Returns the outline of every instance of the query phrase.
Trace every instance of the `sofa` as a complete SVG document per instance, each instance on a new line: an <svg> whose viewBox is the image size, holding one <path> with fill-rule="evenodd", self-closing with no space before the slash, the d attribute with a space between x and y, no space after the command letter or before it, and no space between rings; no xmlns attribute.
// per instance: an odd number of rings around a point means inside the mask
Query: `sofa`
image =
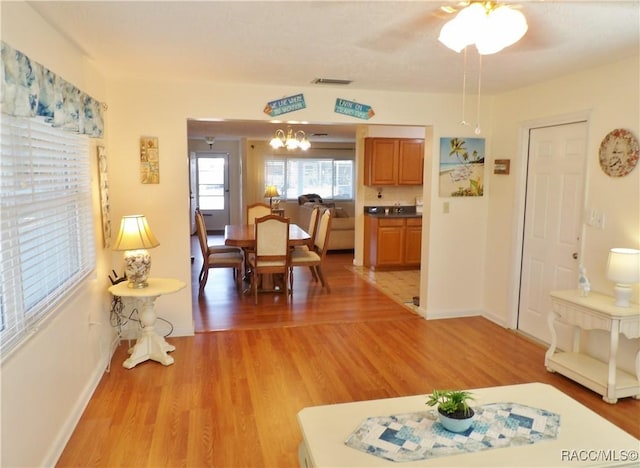
<svg viewBox="0 0 640 468"><path fill-rule="evenodd" d="M355 218L348 213L344 208L338 207L333 203L306 202L298 206L298 215L295 223L306 230L308 227L312 211L317 205L320 209L320 216L327 209L332 210L332 215L331 228L329 238L328 250L353 250L355 245Z"/></svg>

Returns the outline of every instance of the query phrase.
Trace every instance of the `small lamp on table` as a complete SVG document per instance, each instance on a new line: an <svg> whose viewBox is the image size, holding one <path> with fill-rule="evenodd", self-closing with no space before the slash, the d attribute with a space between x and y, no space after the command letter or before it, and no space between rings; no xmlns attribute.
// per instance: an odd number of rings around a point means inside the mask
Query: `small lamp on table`
<svg viewBox="0 0 640 468"><path fill-rule="evenodd" d="M151 259L147 249L156 247L160 244L150 229L147 221L144 215L129 215L122 218L120 229L116 240L113 249L117 251L124 251L125 274L129 282L128 285L131 288L144 288L148 286L146 281L149 275L151 264Z"/></svg>
<svg viewBox="0 0 640 468"><path fill-rule="evenodd" d="M606 272L607 278L615 282L614 290L615 296L615 305L621 307L629 307L632 293L631 285L640 282L640 250L625 248L612 248L609 253Z"/></svg>
<svg viewBox="0 0 640 468"><path fill-rule="evenodd" d="M269 198L270 200L270 207L274 208L273 207L273 198L275 197L279 197L280 195L276 186L274 185L267 185L265 189L264 198Z"/></svg>

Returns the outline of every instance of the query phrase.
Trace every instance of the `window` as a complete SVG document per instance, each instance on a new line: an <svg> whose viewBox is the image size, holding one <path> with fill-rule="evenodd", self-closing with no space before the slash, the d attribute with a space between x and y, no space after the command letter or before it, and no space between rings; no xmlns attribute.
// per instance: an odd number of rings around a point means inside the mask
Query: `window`
<svg viewBox="0 0 640 468"><path fill-rule="evenodd" d="M23 119L3 115L1 124L0 165L1 170L0 179L0 351L3 356L25 338L43 318L50 314L75 285L79 283L95 266L95 249L91 200L89 149L88 138L54 127L40 119Z"/></svg>
<svg viewBox="0 0 640 468"><path fill-rule="evenodd" d="M354 196L354 161L347 159L315 158L288 158L284 159L270 159L265 162L265 185L275 185L284 199L296 199L300 194L315 193L326 199L352 200Z"/></svg>

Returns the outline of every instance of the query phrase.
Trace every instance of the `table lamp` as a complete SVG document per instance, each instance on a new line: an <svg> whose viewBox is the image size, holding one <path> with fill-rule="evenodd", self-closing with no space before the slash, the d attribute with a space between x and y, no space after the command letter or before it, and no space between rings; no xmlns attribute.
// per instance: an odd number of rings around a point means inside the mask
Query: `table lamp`
<svg viewBox="0 0 640 468"><path fill-rule="evenodd" d="M629 307L632 293L631 285L640 282L640 250L625 248L612 248L609 253L606 272L607 278L615 282L614 290L615 296L615 305L621 307Z"/></svg>
<svg viewBox="0 0 640 468"><path fill-rule="evenodd" d="M273 205L273 197L279 197L280 195L276 186L274 185L267 185L265 189L264 198L269 198L270 200L270 207L274 206Z"/></svg>
<svg viewBox="0 0 640 468"><path fill-rule="evenodd" d="M122 217L119 233L115 242L113 249L117 251L124 251L125 274L129 282L128 285L131 288L144 288L148 286L147 279L149 275L151 264L150 255L146 249L157 247L160 244L151 231L144 215L130 215Z"/></svg>

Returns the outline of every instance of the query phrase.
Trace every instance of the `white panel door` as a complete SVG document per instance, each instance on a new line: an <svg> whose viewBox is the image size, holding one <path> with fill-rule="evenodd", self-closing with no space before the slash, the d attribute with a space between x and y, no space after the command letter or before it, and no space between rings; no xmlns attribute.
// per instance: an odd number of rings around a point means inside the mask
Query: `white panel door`
<svg viewBox="0 0 640 468"><path fill-rule="evenodd" d="M530 129L523 251L518 318L518 329L547 343L551 340L546 319L551 306L549 291L576 288L578 275L580 238L582 231L582 221L586 159L587 122L579 122L570 124ZM559 330L559 344L565 349L569 342L570 330Z"/></svg>

